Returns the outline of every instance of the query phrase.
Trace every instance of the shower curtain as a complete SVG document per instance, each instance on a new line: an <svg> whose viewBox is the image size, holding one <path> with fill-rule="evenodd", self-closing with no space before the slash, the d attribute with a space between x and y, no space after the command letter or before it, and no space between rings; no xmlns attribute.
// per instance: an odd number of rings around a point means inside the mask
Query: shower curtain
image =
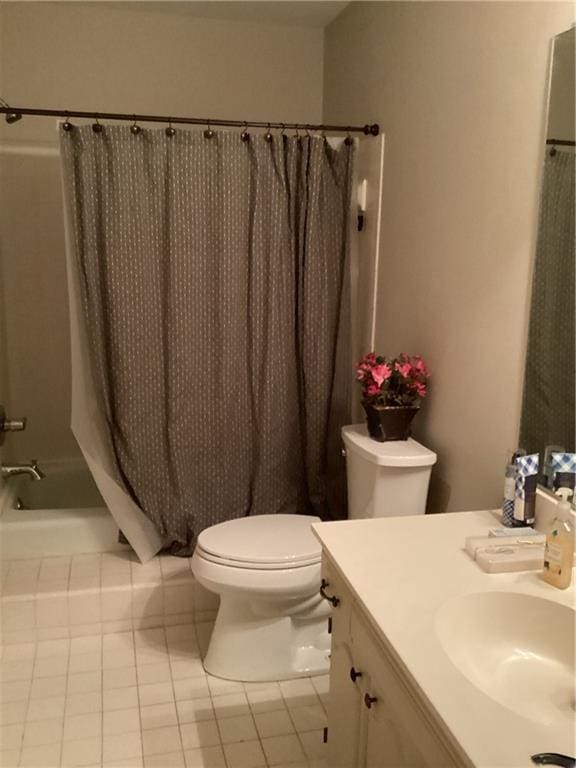
<svg viewBox="0 0 576 768"><path fill-rule="evenodd" d="M557 150L555 154L546 154L535 265L533 282L521 425L521 445L531 453L539 451L543 457L545 445L561 445L568 451L576 450L576 378L575 211L575 153Z"/></svg>
<svg viewBox="0 0 576 768"><path fill-rule="evenodd" d="M350 194L354 146L342 143L336 148L320 137L254 136L242 142L239 132L217 132L209 139L202 132L179 130L171 137L161 128L133 133L129 127L107 126L99 134L87 126L60 133L67 221L73 352L73 429L113 516L142 560L163 548L188 556L201 529L232 518L263 513L314 513L338 518L345 510L344 462L340 455L339 428L349 419L349 316L348 253Z"/></svg>

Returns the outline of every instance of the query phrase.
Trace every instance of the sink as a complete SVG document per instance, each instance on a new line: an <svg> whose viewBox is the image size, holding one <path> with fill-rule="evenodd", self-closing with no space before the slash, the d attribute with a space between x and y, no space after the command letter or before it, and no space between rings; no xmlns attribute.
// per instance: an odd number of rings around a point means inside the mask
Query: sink
<svg viewBox="0 0 576 768"><path fill-rule="evenodd" d="M455 666L472 684L501 705L534 722L549 725L575 716L575 632L576 612L571 608L545 599L513 592L484 592L465 595L446 602L436 614L436 632L444 651Z"/></svg>

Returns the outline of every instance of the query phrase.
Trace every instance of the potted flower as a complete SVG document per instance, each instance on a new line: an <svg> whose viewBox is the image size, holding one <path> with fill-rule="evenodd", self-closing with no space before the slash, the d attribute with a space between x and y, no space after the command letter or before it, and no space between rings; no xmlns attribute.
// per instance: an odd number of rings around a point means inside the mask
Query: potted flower
<svg viewBox="0 0 576 768"><path fill-rule="evenodd" d="M426 396L429 373L426 364L420 356L410 356L404 353L395 358L388 358L368 352L357 364L356 378L362 387L362 404L366 412L369 435L380 442L392 440L407 440L410 434L410 425L420 406L422 399Z"/></svg>

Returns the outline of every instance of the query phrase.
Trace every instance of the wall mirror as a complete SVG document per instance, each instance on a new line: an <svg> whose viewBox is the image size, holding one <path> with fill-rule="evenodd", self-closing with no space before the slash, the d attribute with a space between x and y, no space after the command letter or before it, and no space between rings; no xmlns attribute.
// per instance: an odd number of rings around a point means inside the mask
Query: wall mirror
<svg viewBox="0 0 576 768"><path fill-rule="evenodd" d="M540 483L552 490L553 474L549 459L552 452L576 452L576 344L575 321L576 312L575 273L575 46L576 28L572 28L555 37L552 56L545 154L541 193L537 243L531 299L520 434L520 445L530 453L540 453Z"/></svg>

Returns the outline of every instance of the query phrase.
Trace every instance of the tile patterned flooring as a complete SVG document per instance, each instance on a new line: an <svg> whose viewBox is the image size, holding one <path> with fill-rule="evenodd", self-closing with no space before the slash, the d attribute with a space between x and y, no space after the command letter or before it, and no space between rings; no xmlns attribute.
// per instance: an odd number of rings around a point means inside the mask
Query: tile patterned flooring
<svg viewBox="0 0 576 768"><path fill-rule="evenodd" d="M128 616L112 621L102 621L103 595L109 587L126 589L128 585L107 582L130 578L130 588L162 583L175 574L180 580L189 563L177 558L157 558L152 566L133 563L118 569L125 575L113 577L110 563L124 558L103 555L30 561L31 569L22 561L3 562L4 582L2 605L37 598L43 584L59 585L49 593L66 596L66 622L45 620L50 611L36 601L32 619L26 618L24 629L15 629L14 611L0 651L0 765L5 767L70 768L77 766L113 768L256 768L263 767L320 768L325 765L323 737L328 691L328 677L305 678L277 683L235 683L208 676L202 668L201 655L207 647L212 623L199 620L209 616L205 594L195 605L197 623L189 622L189 613L174 612L171 621L156 607L151 619L163 625L142 628L140 612L129 605ZM97 593L100 599L76 615L95 619L82 624L70 624L72 606ZM99 622L94 605L100 605Z"/></svg>
<svg viewBox="0 0 576 768"><path fill-rule="evenodd" d="M20 560L6 560L1 563L1 580L2 627L4 643L119 631L214 619L217 598L194 582L188 558L158 557L143 565L130 552L122 552Z"/></svg>

